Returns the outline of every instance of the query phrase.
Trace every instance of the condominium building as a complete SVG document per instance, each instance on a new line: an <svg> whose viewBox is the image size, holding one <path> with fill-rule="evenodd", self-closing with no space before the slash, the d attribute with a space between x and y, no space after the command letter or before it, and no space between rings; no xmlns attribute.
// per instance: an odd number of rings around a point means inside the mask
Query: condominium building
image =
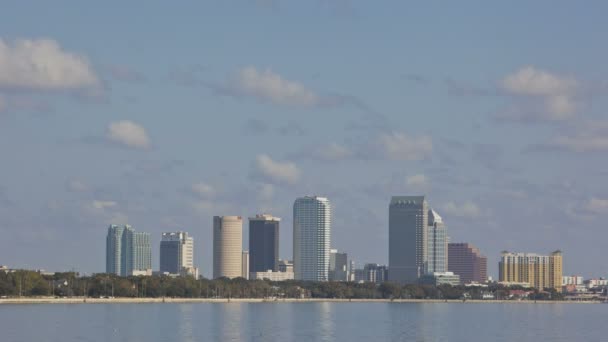
<svg viewBox="0 0 608 342"><path fill-rule="evenodd" d="M121 270L121 276L142 275L147 275L151 274L152 267L151 244L150 234L143 232L136 232L130 225L125 225L122 237Z"/></svg>
<svg viewBox="0 0 608 342"><path fill-rule="evenodd" d="M334 281L348 281L348 258L347 253L341 253L336 249L331 249L330 252L329 280Z"/></svg>
<svg viewBox="0 0 608 342"><path fill-rule="evenodd" d="M177 231L179 232L168 232L162 233L160 245L160 272L175 275L191 275L198 279L198 270L194 265L194 241L193 237L189 236L187 232Z"/></svg>
<svg viewBox="0 0 608 342"><path fill-rule="evenodd" d="M293 207L293 258L295 279L299 280L322 281L327 281L329 268L330 256L331 210L331 205L327 198L314 196L310 197L297 198Z"/></svg>
<svg viewBox="0 0 608 342"><path fill-rule="evenodd" d="M480 250L470 243L448 243L448 253L449 257L448 262L448 271L452 272L460 276L460 280L463 284L476 283L483 283L487 282L487 258L481 254Z"/></svg>
<svg viewBox="0 0 608 342"><path fill-rule="evenodd" d="M449 238L447 234L447 229L440 215L435 210L431 209L428 212L427 243L427 260L425 264L425 273L444 272L448 271L448 242Z"/></svg>
<svg viewBox="0 0 608 342"><path fill-rule="evenodd" d="M548 255L541 255L530 253L512 253L504 251L501 256L499 264L499 280L502 282L520 282L529 283L531 287L539 289L549 288L553 288L557 290L561 289L562 281L562 268L563 260L561 251L556 251Z"/></svg>
<svg viewBox="0 0 608 342"><path fill-rule="evenodd" d="M213 278L227 277L232 278L242 277L243 270L242 269L242 216L214 216L213 221Z"/></svg>
<svg viewBox="0 0 608 342"><path fill-rule="evenodd" d="M121 227L116 225L110 225L106 239L106 272L122 276L143 275L151 274L151 249L150 234L141 232L135 232L131 226L127 225Z"/></svg>
<svg viewBox="0 0 608 342"><path fill-rule="evenodd" d="M394 196L391 200L389 207L389 280L393 282L402 283L416 283L421 274L425 271L425 264L427 260L428 243L427 239L428 231L428 213L429 209L428 204L424 196Z"/></svg>
<svg viewBox="0 0 608 342"><path fill-rule="evenodd" d="M267 214L264 214L249 218L249 272L264 272L268 270L278 271L279 251L279 227L280 219Z"/></svg>
<svg viewBox="0 0 608 342"><path fill-rule="evenodd" d="M121 254L122 248L121 244L122 240L122 236L124 228L122 226L114 225L109 225L106 240L106 273L120 275L121 273Z"/></svg>

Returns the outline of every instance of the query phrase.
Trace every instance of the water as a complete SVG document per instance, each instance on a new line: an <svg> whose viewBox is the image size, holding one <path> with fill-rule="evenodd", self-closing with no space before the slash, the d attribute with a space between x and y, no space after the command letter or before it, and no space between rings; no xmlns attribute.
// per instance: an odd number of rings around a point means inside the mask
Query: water
<svg viewBox="0 0 608 342"><path fill-rule="evenodd" d="M606 324L608 305L560 304L459 304L432 303L261 303L131 304L82 304L0 305L0 342L79 341L179 342L192 341L516 341L604 341L608 339Z"/></svg>

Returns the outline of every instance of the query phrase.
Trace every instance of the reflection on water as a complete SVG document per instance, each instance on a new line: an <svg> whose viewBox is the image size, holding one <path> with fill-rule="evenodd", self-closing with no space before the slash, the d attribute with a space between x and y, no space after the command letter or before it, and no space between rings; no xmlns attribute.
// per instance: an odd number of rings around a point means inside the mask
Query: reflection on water
<svg viewBox="0 0 608 342"><path fill-rule="evenodd" d="M0 305L0 329L2 342L58 341L123 342L138 342L249 341L381 341L385 340L406 341L515 341L520 342L546 340L551 341L605 341L604 318L608 312L608 305L560 304L505 304L339 303L321 302L317 303L279 303L121 304L33 305Z"/></svg>

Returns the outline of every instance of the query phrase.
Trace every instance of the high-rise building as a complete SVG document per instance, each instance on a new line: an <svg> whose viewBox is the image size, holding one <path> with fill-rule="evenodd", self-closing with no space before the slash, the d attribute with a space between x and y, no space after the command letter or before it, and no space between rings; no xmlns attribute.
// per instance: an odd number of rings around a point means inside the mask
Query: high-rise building
<svg viewBox="0 0 608 342"><path fill-rule="evenodd" d="M142 275L151 274L152 265L150 233L136 232L130 225L125 225L122 237L121 248L122 246L121 259L121 276Z"/></svg>
<svg viewBox="0 0 608 342"><path fill-rule="evenodd" d="M242 220L241 216L214 216L213 235L213 278L227 277L232 278L242 277Z"/></svg>
<svg viewBox="0 0 608 342"><path fill-rule="evenodd" d="M499 278L500 282L511 283L528 283L530 286L538 289L553 288L557 290L561 289L562 282L563 264L562 254L559 250L547 255L541 255L530 253L517 253L503 252L499 264Z"/></svg>
<svg viewBox="0 0 608 342"><path fill-rule="evenodd" d="M124 228L116 225L110 225L108 229L106 241L106 273L121 275L121 252L122 248L121 245L123 232Z"/></svg>
<svg viewBox="0 0 608 342"><path fill-rule="evenodd" d="M111 225L108 229L108 234L106 240L106 272L123 276L140 275L146 275L151 274L151 255L150 234L141 232L135 232L131 226L127 225L120 227L116 225Z"/></svg>
<svg viewBox="0 0 608 342"><path fill-rule="evenodd" d="M348 281L348 258L347 253L341 253L336 249L331 249L330 252L329 280L334 281Z"/></svg>
<svg viewBox="0 0 608 342"><path fill-rule="evenodd" d="M198 277L198 270L194 265L194 242L193 237L189 236L187 232L177 231L179 232L167 232L162 234L160 245L160 272L178 275L190 275L196 278Z"/></svg>
<svg viewBox="0 0 608 342"><path fill-rule="evenodd" d="M330 254L331 208L330 202L327 198L314 196L310 197L297 198L293 207L293 256L295 279L299 280L322 281L327 281L329 268Z"/></svg>
<svg viewBox="0 0 608 342"><path fill-rule="evenodd" d="M447 272L448 266L448 240L447 229L441 217L435 210L431 209L428 212L427 244L427 257L425 273L433 273L438 272L440 273Z"/></svg>
<svg viewBox="0 0 608 342"><path fill-rule="evenodd" d="M448 243L448 253L449 257L448 262L448 271L452 272L460 276L460 281L464 284L476 282L477 283L485 283L487 280L487 258L481 254L480 250L471 244L467 243Z"/></svg>
<svg viewBox="0 0 608 342"><path fill-rule="evenodd" d="M249 251L243 251L242 254L242 268L241 277L243 277L245 279L249 279L250 269L249 271L250 259L250 255Z"/></svg>
<svg viewBox="0 0 608 342"><path fill-rule="evenodd" d="M427 243L428 223L428 204L424 196L393 196L389 206L389 280L393 282L402 283L416 283L421 274L425 271L425 264L427 260L427 253L428 247Z"/></svg>
<svg viewBox="0 0 608 342"><path fill-rule="evenodd" d="M280 219L271 215L263 214L249 218L249 272L266 272L271 269L274 273L278 271L279 251L279 225Z"/></svg>

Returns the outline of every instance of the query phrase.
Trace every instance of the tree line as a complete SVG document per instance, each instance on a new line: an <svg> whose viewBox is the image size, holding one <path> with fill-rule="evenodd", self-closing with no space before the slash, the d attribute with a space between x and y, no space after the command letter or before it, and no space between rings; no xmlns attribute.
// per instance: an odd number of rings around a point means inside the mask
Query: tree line
<svg viewBox="0 0 608 342"><path fill-rule="evenodd" d="M532 291L530 298L537 300L550 300L563 299L562 295L553 289L538 290L519 287L507 287L497 284L490 284L487 288L444 285L435 286L410 284L404 285L387 282L381 284L345 282L326 282L290 281L272 282L268 280L248 280L241 278L230 279L226 278L214 279L196 279L192 277L144 276L121 277L111 274L95 274L91 276L80 276L74 272L56 273L52 275L45 275L34 271L19 270L7 272L0 272L0 297L43 296L70 297L74 296L101 297L143 297L214 298L318 298L363 299L482 299L483 294L492 293L496 299L509 299L509 290L518 289Z"/></svg>

